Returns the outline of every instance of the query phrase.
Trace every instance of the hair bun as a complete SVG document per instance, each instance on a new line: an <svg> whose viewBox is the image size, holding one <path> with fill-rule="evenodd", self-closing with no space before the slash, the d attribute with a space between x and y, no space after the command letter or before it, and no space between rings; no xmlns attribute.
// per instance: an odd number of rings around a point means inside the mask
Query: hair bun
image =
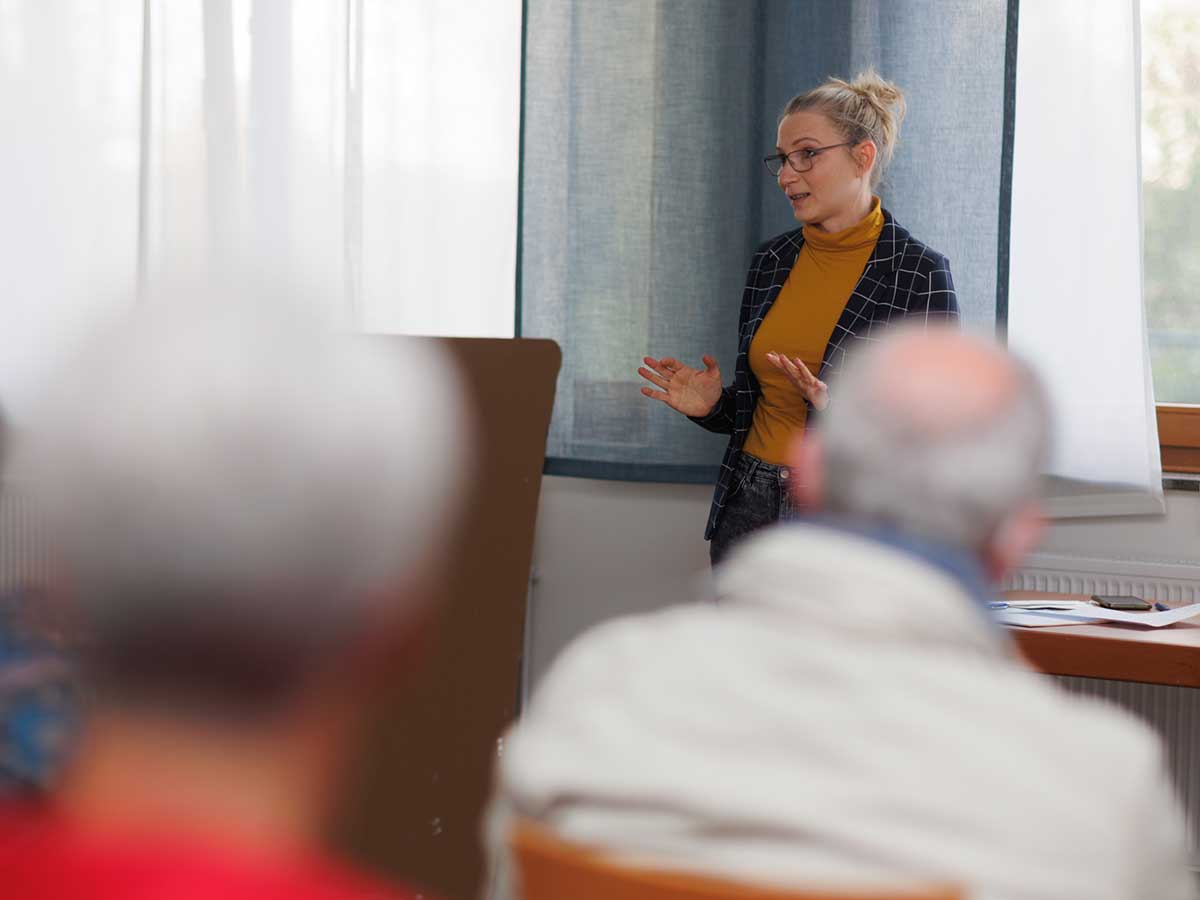
<svg viewBox="0 0 1200 900"><path fill-rule="evenodd" d="M897 123L903 118L905 111L904 94L898 86L880 77L873 68L869 68L855 77L847 86L880 112L887 112L896 108L894 113Z"/></svg>

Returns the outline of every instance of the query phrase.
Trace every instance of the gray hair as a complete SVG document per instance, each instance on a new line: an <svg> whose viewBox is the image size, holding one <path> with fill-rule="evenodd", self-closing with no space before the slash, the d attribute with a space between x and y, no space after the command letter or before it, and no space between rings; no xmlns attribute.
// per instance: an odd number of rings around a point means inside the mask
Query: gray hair
<svg viewBox="0 0 1200 900"><path fill-rule="evenodd" d="M254 296L202 296L203 305L153 299L149 310L129 317L94 338L49 394L15 451L14 466L45 513L69 593L94 646L95 665L120 691L158 689L222 699L279 700L380 611L392 621L416 614L424 600L419 591L402 589L434 558L456 510L466 454L463 408L456 371L425 342L388 347L330 331Z"/></svg>
<svg viewBox="0 0 1200 900"><path fill-rule="evenodd" d="M909 533L976 550L984 549L999 527L1021 506L1037 496L1041 470L1049 450L1049 418L1047 400L1038 379L1027 365L1011 356L1005 361L1015 385L1003 402L980 417L945 428L928 428L888 396L888 381L896 374L888 354L888 338L854 360L831 390L832 401L820 425L825 450L823 498L827 512L896 528ZM976 340L981 352L1001 353L981 340L959 337L963 341Z"/></svg>

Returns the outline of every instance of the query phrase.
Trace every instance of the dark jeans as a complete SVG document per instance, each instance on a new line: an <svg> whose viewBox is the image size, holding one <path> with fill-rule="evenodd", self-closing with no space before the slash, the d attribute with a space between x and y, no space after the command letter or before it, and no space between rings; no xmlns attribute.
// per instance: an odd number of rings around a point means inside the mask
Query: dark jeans
<svg viewBox="0 0 1200 900"><path fill-rule="evenodd" d="M710 560L716 566L732 547L743 538L763 527L794 515L792 473L787 467L767 463L756 457L744 452L739 455L735 468L732 488L726 496L724 507L715 532L710 541Z"/></svg>

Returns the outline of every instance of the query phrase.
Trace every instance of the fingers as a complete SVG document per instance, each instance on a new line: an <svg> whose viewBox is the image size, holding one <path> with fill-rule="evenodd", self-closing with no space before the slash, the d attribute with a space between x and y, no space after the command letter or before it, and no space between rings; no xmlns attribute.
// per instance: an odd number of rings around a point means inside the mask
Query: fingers
<svg viewBox="0 0 1200 900"><path fill-rule="evenodd" d="M767 353L767 357L773 364L787 372L795 374L808 384L816 385L818 381L804 362L800 357L791 358L773 351Z"/></svg>
<svg viewBox="0 0 1200 900"><path fill-rule="evenodd" d="M781 354L769 351L767 358L769 362L784 372L791 384L807 399L811 399L811 395L817 392L819 383L801 359L797 358L793 359Z"/></svg>
<svg viewBox="0 0 1200 900"><path fill-rule="evenodd" d="M798 369L793 360L782 354L774 352L768 352L766 355L769 362L771 363L788 375L803 380L803 373ZM807 367L802 371L807 372Z"/></svg>
<svg viewBox="0 0 1200 900"><path fill-rule="evenodd" d="M649 357L643 357L644 364L661 376L668 377L681 370L690 368L677 359L669 357L660 359ZM719 369L716 359L707 355L702 358L707 370L712 371Z"/></svg>
<svg viewBox="0 0 1200 900"><path fill-rule="evenodd" d="M643 395L649 398L665 402L668 400L668 396L665 392L657 391L643 386L640 390Z"/></svg>
<svg viewBox="0 0 1200 900"><path fill-rule="evenodd" d="M656 374L662 377L668 377L673 369L668 364L672 360L656 360L650 357L644 357L643 361L647 367L651 369Z"/></svg>
<svg viewBox="0 0 1200 900"><path fill-rule="evenodd" d="M807 396L810 386L803 373L797 368L792 360L786 357L780 357L783 368L793 385L799 389L801 393Z"/></svg>
<svg viewBox="0 0 1200 900"><path fill-rule="evenodd" d="M797 368L801 370L807 377L816 379L815 378L801 357L794 357L793 361Z"/></svg>
<svg viewBox="0 0 1200 900"><path fill-rule="evenodd" d="M668 386L668 380L662 377L657 373L645 367L638 367L638 374L658 387L666 389ZM643 391L647 390L643 387Z"/></svg>
<svg viewBox="0 0 1200 900"><path fill-rule="evenodd" d="M803 379L810 385L815 387L817 383L817 379L800 357L796 357L789 360L800 374Z"/></svg>
<svg viewBox="0 0 1200 900"><path fill-rule="evenodd" d="M773 351L765 354L770 363L784 372L790 382L806 400L813 404L814 408L821 410L828 406L828 386L815 376L800 357L791 358Z"/></svg>

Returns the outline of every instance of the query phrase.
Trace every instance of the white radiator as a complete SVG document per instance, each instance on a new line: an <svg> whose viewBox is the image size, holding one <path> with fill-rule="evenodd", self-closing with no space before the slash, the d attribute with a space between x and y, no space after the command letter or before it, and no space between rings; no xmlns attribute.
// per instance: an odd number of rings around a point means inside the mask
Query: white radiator
<svg viewBox="0 0 1200 900"><path fill-rule="evenodd" d="M9 485L1 485L3 493L0 497L0 591L6 591L23 584L47 583L50 565L45 545L29 503L21 498L18 490Z"/></svg>
<svg viewBox="0 0 1200 900"><path fill-rule="evenodd" d="M1090 594L1131 594L1153 600L1176 604L1200 602L1200 565L1176 563L1100 559L1051 554L1037 554L1017 573L1008 579L1008 589Z"/></svg>

